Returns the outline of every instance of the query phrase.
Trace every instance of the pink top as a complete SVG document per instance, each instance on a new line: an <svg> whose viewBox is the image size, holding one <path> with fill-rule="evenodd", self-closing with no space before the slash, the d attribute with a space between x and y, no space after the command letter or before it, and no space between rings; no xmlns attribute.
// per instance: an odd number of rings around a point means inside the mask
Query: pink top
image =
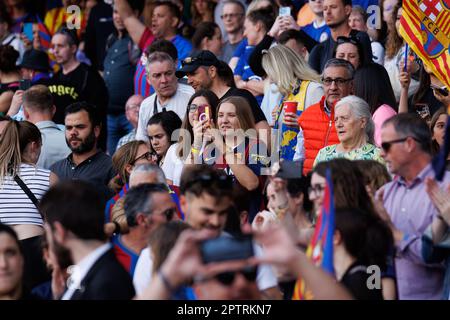
<svg viewBox="0 0 450 320"><path fill-rule="evenodd" d="M372 117L373 120L375 124L375 132L374 137L375 143L379 148L381 144L381 128L384 122L397 114L395 110L391 107L389 105L383 104L375 111Z"/></svg>

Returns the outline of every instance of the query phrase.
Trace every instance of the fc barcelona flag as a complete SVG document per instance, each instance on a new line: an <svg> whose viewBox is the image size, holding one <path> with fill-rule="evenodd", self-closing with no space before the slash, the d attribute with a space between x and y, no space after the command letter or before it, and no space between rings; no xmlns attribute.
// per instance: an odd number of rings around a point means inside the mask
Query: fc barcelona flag
<svg viewBox="0 0 450 320"><path fill-rule="evenodd" d="M402 16L400 22L400 34L416 54L420 57L423 62L433 73L440 80L450 89L450 71L449 67L450 59L450 50L449 46L450 42L450 0L409 0L402 2Z"/></svg>
<svg viewBox="0 0 450 320"><path fill-rule="evenodd" d="M335 216L334 199L333 186L331 176L331 169L327 167L326 176L326 183L323 204L321 213L316 224L314 234L308 247L306 253L307 257L311 259L314 264L321 267L326 271L334 275L333 256L333 241L335 226ZM292 300L309 300L314 298L311 292L306 288L305 283L302 278L299 278L296 283Z"/></svg>
<svg viewBox="0 0 450 320"><path fill-rule="evenodd" d="M50 48L51 44L51 36L47 28L40 18L41 17L37 16L37 21L39 33L39 37L40 43L42 49L47 50Z"/></svg>

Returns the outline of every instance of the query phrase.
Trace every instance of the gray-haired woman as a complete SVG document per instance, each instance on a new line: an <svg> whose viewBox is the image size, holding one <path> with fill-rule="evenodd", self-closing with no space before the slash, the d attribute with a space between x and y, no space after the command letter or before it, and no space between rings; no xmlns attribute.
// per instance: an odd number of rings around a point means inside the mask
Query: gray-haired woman
<svg viewBox="0 0 450 320"><path fill-rule="evenodd" d="M380 151L374 144L374 123L370 111L369 105L361 98L354 96L347 96L338 102L335 107L335 123L336 129L340 143L322 148L315 159L314 166L319 162L328 161L337 158L345 158L351 160L374 160L379 162L385 164Z"/></svg>

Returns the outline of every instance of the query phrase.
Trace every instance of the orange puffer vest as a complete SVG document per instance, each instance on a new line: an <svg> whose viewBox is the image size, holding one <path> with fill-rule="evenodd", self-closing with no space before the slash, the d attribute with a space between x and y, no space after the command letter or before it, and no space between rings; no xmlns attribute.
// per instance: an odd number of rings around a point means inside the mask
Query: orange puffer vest
<svg viewBox="0 0 450 320"><path fill-rule="evenodd" d="M339 142L334 122L334 105L332 108L331 117L328 116L324 109L325 96L324 98L323 96L320 102L311 106L302 113L298 120L299 126L302 128L304 137L305 156L304 167L304 174L306 174L312 170L314 161L320 149L329 145L338 144Z"/></svg>

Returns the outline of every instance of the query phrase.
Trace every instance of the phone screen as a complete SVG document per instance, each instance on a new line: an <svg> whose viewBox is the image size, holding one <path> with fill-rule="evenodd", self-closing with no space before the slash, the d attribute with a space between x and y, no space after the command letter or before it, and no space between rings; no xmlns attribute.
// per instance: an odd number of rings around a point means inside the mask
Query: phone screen
<svg viewBox="0 0 450 320"><path fill-rule="evenodd" d="M289 7L280 7L279 12L279 16L290 16L291 14L291 8Z"/></svg>
<svg viewBox="0 0 450 320"><path fill-rule="evenodd" d="M19 88L20 90L24 90L24 91L29 89L31 86L31 81L27 79L23 79L19 81Z"/></svg>
<svg viewBox="0 0 450 320"><path fill-rule="evenodd" d="M209 108L209 106L205 105L202 105L198 106L198 120L201 121L205 120L206 119L210 119Z"/></svg>
<svg viewBox="0 0 450 320"><path fill-rule="evenodd" d="M222 236L202 242L201 249L201 253L204 263L218 262L225 261L247 259L254 256L253 242L251 236L241 236L239 237L226 235L222 235Z"/></svg>
<svg viewBox="0 0 450 320"><path fill-rule="evenodd" d="M33 23L24 23L23 25L23 29L22 31L25 35L30 41L33 41Z"/></svg>

